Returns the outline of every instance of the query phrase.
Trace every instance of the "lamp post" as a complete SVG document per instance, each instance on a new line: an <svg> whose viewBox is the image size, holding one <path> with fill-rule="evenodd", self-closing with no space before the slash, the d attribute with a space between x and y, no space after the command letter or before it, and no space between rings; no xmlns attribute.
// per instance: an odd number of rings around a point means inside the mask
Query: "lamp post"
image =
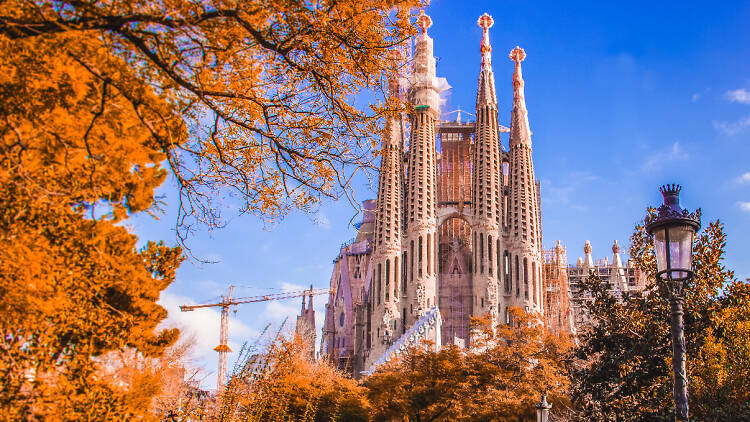
<svg viewBox="0 0 750 422"><path fill-rule="evenodd" d="M546 393L542 393L541 402L535 405L537 416L537 422L548 422L549 414L550 410L552 406L546 401Z"/></svg>
<svg viewBox="0 0 750 422"><path fill-rule="evenodd" d="M692 213L680 207L679 201L680 185L665 185L660 188L665 203L657 209L655 214L647 217L645 223L647 232L654 237L654 243L657 265L656 281L664 284L670 294L671 314L671 330L673 346L673 366L674 378L673 391L675 406L675 421L688 421L688 391L686 369L686 354L683 319L683 309L685 289L693 276L692 267L692 246L695 235L700 227L701 210L699 209Z"/></svg>

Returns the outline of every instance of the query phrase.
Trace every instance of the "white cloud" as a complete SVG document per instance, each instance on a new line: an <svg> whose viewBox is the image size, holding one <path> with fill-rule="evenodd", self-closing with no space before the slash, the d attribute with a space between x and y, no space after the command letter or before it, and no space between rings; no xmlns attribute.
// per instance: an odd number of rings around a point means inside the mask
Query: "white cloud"
<svg viewBox="0 0 750 422"><path fill-rule="evenodd" d="M749 183L750 183L750 172L747 172L743 174L736 179L736 182L740 184Z"/></svg>
<svg viewBox="0 0 750 422"><path fill-rule="evenodd" d="M750 115L744 118L734 122L718 121L714 121L713 124L714 128L727 135L734 135L744 130L750 126Z"/></svg>
<svg viewBox="0 0 750 422"><path fill-rule="evenodd" d="M743 104L750 105L750 91L743 88L729 91L724 94L727 99L731 102L735 102Z"/></svg>
<svg viewBox="0 0 750 422"><path fill-rule="evenodd" d="M701 95L700 93L694 93L691 98L691 100L694 104L695 103L700 99Z"/></svg>
<svg viewBox="0 0 750 422"><path fill-rule="evenodd" d="M741 210L746 212L750 212L750 202L740 202L738 203Z"/></svg>
<svg viewBox="0 0 750 422"><path fill-rule="evenodd" d="M658 151L648 156L640 168L644 171L649 171L654 170L667 163L686 160L689 158L689 154L684 149L679 142L674 142L669 149L660 152Z"/></svg>

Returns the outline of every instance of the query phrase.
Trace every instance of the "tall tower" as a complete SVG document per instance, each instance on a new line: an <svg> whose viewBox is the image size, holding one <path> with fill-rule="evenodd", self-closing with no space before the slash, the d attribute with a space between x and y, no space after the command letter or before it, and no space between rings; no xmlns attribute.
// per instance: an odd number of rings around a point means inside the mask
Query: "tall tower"
<svg viewBox="0 0 750 422"><path fill-rule="evenodd" d="M399 296L401 289L401 259L402 245L401 239L402 183L402 134L399 116L389 116L386 120L384 137L382 143L381 160L378 191L375 214L375 229L373 241L374 248L372 258L372 284L370 290L370 299L372 308L371 331L373 338L370 356L377 359L401 333L398 329L400 317L398 308ZM402 61L400 53L394 50L391 54L392 65L388 79L390 96L394 98L399 97L399 80L398 69Z"/></svg>
<svg viewBox="0 0 750 422"><path fill-rule="evenodd" d="M403 247L408 260L406 272L406 300L402 300L402 310L405 326L410 326L431 307L436 305L437 244L436 233L436 176L436 122L439 117L439 90L436 78L435 59L433 55L433 42L426 32L433 22L422 10L416 24L421 28L421 33L416 40L408 99L413 106L413 111L410 116L410 136L406 178L405 213L405 243Z"/></svg>
<svg viewBox="0 0 750 422"><path fill-rule="evenodd" d="M539 214L535 176L533 167L531 134L525 100L521 63L527 56L522 48L516 47L510 53L509 58L516 63L513 78L514 96L510 133L510 206L508 210L511 214L507 245L510 256L510 264L513 268L513 290L510 302L523 307L530 311L535 310L543 313L542 298L541 253L539 227Z"/></svg>
<svg viewBox="0 0 750 422"><path fill-rule="evenodd" d="M312 285L311 287L309 301L306 308L305 296L302 297L302 305L300 315L298 315L295 331L304 343L309 360L315 360L315 345L316 341L315 322L315 313L313 305Z"/></svg>
<svg viewBox="0 0 750 422"><path fill-rule="evenodd" d="M479 18L477 23L484 30L480 49L482 58L478 84L476 104L476 121L472 181L472 202L474 213L472 228L474 249L473 284L474 315L483 315L489 313L496 321L499 311L498 284L500 277L499 263L503 246L500 238L501 206L501 162L498 117L498 109L493 70L491 64L491 47L489 39L489 29L494 23L491 16L486 13Z"/></svg>

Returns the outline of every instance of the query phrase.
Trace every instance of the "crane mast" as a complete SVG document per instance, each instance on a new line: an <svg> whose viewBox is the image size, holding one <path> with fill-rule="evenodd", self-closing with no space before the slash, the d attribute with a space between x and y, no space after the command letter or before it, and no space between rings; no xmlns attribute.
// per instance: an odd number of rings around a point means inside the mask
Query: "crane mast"
<svg viewBox="0 0 750 422"><path fill-rule="evenodd" d="M228 295L221 297L221 301L217 303L204 304L198 305L183 305L179 307L182 312L187 312L202 308L221 307L221 318L219 338L219 345L213 349L219 354L219 362L217 382L217 393L226 382L226 363L227 353L232 351L228 345L228 330L229 310L230 306L234 306L242 304L268 301L324 294L328 294L330 289L313 289L312 286L308 289L304 290L284 292L272 294L257 296L234 298L232 296L234 286L230 286Z"/></svg>

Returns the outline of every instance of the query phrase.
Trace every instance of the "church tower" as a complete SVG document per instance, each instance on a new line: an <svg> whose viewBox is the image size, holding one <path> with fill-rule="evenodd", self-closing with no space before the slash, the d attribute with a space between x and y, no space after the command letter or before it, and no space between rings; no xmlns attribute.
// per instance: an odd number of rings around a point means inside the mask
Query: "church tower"
<svg viewBox="0 0 750 422"><path fill-rule="evenodd" d="M378 357L402 332L402 323L398 306L401 287L401 259L402 245L401 239L402 183L402 139L401 120L399 116L389 116L385 123L385 134L382 141L378 191L376 206L375 230L373 241L372 270L372 284L370 290L370 297L372 313L372 326L371 331L373 336L371 356ZM402 61L400 51L391 51L392 66L388 79L390 97L394 99L399 96L399 80L398 69Z"/></svg>
<svg viewBox="0 0 750 422"><path fill-rule="evenodd" d="M520 306L529 311L543 312L542 301L543 294L541 270L541 257L539 207L532 157L532 147L531 134L526 106L521 64L526 56L524 49L517 47L510 52L509 58L516 63L513 77L514 97L510 133L510 199L508 213L510 213L510 222L507 235L507 244L513 276L510 303Z"/></svg>
<svg viewBox="0 0 750 422"><path fill-rule="evenodd" d="M473 272L473 314L479 316L489 313L496 321L499 313L498 282L500 276L499 263L503 246L500 238L501 206L501 157L498 118L498 108L494 77L491 62L491 47L489 39L489 29L494 23L491 16L486 13L479 18L477 23L484 30L480 49L482 59L476 101L476 117L472 180L472 204L474 211L472 228L474 261Z"/></svg>
<svg viewBox="0 0 750 422"><path fill-rule="evenodd" d="M439 95L436 77L436 63L433 54L433 40L425 33L432 23L431 19L422 11L416 21L422 32L416 39L408 98L413 108L410 118L410 135L406 177L404 250L407 256L408 262L406 273L406 296L402 303L402 311L404 315L404 324L409 327L430 308L436 305L437 244L436 233L436 198L437 194L436 181L436 126L439 115Z"/></svg>

